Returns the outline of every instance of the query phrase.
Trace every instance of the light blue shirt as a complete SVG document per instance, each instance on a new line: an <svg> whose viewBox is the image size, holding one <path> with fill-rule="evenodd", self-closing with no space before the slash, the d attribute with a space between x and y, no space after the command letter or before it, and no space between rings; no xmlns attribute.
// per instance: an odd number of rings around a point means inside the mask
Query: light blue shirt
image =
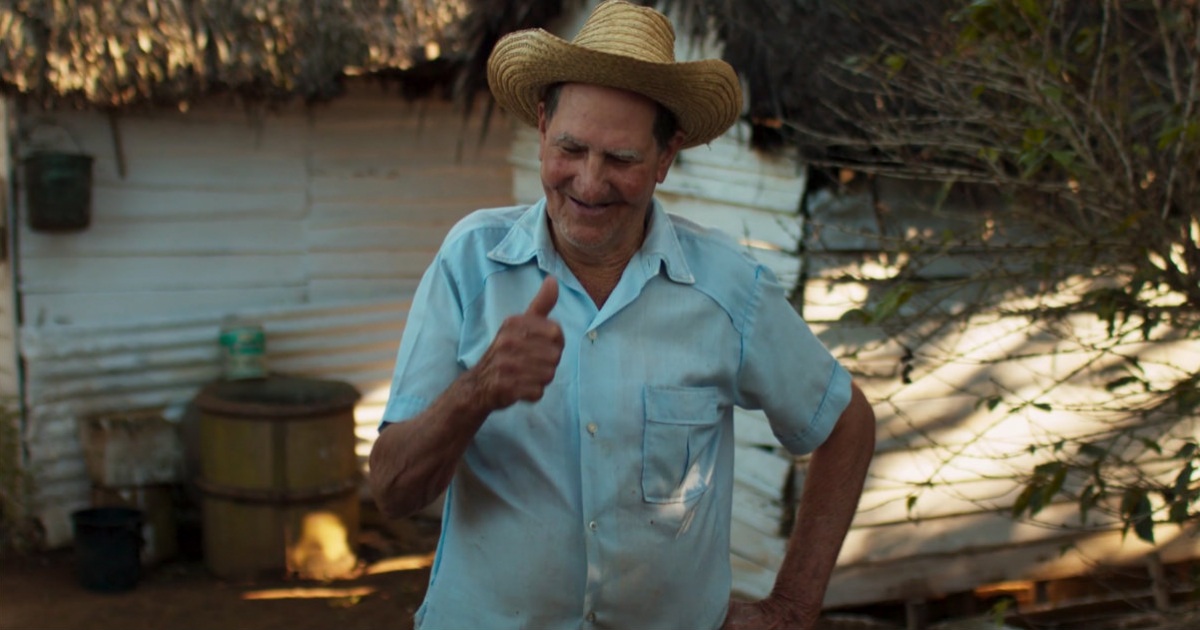
<svg viewBox="0 0 1200 630"><path fill-rule="evenodd" d="M787 301L784 288L731 238L668 214L655 201L647 236L603 307L598 309L552 246L543 200L534 206L475 211L452 229L420 284L403 334L383 426L418 414L482 356L507 316L524 312L548 273L557 277L561 291L550 317L561 325L566 341L554 380L537 404L521 402L489 416L467 449L447 493L441 535L427 593L415 619L417 628L717 628L722 623L730 594L729 544L734 461L733 406L764 410L779 441L796 455L809 452L825 439L850 399L850 378Z"/></svg>

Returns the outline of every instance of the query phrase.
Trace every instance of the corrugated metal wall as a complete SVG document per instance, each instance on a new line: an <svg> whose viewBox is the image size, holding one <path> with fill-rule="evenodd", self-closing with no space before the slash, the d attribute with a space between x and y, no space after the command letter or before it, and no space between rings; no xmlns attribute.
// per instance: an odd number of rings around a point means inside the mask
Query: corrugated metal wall
<svg viewBox="0 0 1200 630"><path fill-rule="evenodd" d="M29 136L46 143L75 144L95 157L92 226L80 233L50 234L19 227L19 286L24 315L20 329L21 355L26 364L27 442L38 487L37 508L52 545L70 539L68 512L88 502L89 483L77 430L78 420L96 412L163 406L175 418L200 386L218 376L221 365L217 337L222 318L233 313L260 320L266 329L269 367L276 371L348 380L366 395L356 414L364 459L384 402L409 297L449 227L473 208L512 204L508 129L503 117L493 120L491 132L480 144L481 117L465 118L446 102L409 102L372 84L354 83L348 96L326 105L253 115L237 105L210 104L185 113L129 114L111 120L94 113L56 114Z"/></svg>

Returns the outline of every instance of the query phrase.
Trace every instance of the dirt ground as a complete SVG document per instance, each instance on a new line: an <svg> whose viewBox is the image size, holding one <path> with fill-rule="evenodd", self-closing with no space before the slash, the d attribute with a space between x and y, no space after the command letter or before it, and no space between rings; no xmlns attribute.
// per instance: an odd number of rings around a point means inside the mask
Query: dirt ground
<svg viewBox="0 0 1200 630"><path fill-rule="evenodd" d="M134 589L116 594L91 591L79 584L75 552L70 548L0 557L0 630L57 629L61 630L210 628L256 630L411 629L412 616L423 598L429 575L426 558L436 545L437 522L408 520L377 528L364 521L359 554L372 562L368 566L392 570L324 583L292 579L228 582L212 576L201 559L176 559L144 570Z"/></svg>
<svg viewBox="0 0 1200 630"><path fill-rule="evenodd" d="M364 516L359 551L366 570L361 577L324 582L282 578L237 582L221 580L210 573L201 558L175 560L144 570L135 588L122 593L101 593L88 590L79 583L75 551L70 548L0 557L0 630L56 629L61 630L215 628L235 630L411 629L413 614L423 598L429 575L429 565L439 532L437 521L419 518L385 522L368 512ZM1118 609L1089 605L1083 609L1033 617L1010 617L1001 625L988 615L938 620L927 625L930 629L950 630L1006 628L1053 629L1200 629L1200 610L1195 596L1182 598L1170 612L1155 611L1152 605L1124 606ZM905 627L904 618L864 611L832 613L824 619L821 628L891 630Z"/></svg>

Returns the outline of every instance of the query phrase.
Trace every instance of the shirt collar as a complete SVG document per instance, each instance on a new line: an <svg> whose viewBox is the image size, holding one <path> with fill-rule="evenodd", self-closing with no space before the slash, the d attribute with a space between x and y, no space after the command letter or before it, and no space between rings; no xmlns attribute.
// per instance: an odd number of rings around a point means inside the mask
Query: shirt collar
<svg viewBox="0 0 1200 630"><path fill-rule="evenodd" d="M536 257L540 268L549 272L555 260L559 257L550 237L550 228L545 208L546 201L544 197L529 208L517 221L502 240L488 254L489 259L508 265L521 265ZM635 260L640 256L650 273L657 273L659 267L665 267L668 277L674 282L692 285L695 281L686 260L673 223L656 198L652 203L649 230Z"/></svg>

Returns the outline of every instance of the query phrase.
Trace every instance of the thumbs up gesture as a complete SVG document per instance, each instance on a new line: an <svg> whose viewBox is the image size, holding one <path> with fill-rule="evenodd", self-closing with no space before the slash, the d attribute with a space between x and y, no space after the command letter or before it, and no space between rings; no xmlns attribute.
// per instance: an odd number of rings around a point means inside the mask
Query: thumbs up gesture
<svg viewBox="0 0 1200 630"><path fill-rule="evenodd" d="M558 284L552 276L548 275L524 313L508 317L502 324L494 340L480 360L472 369L483 404L492 410L504 409L518 401L536 401L541 399L545 388L553 379L560 359L564 343L561 326L547 317L557 302Z"/></svg>

